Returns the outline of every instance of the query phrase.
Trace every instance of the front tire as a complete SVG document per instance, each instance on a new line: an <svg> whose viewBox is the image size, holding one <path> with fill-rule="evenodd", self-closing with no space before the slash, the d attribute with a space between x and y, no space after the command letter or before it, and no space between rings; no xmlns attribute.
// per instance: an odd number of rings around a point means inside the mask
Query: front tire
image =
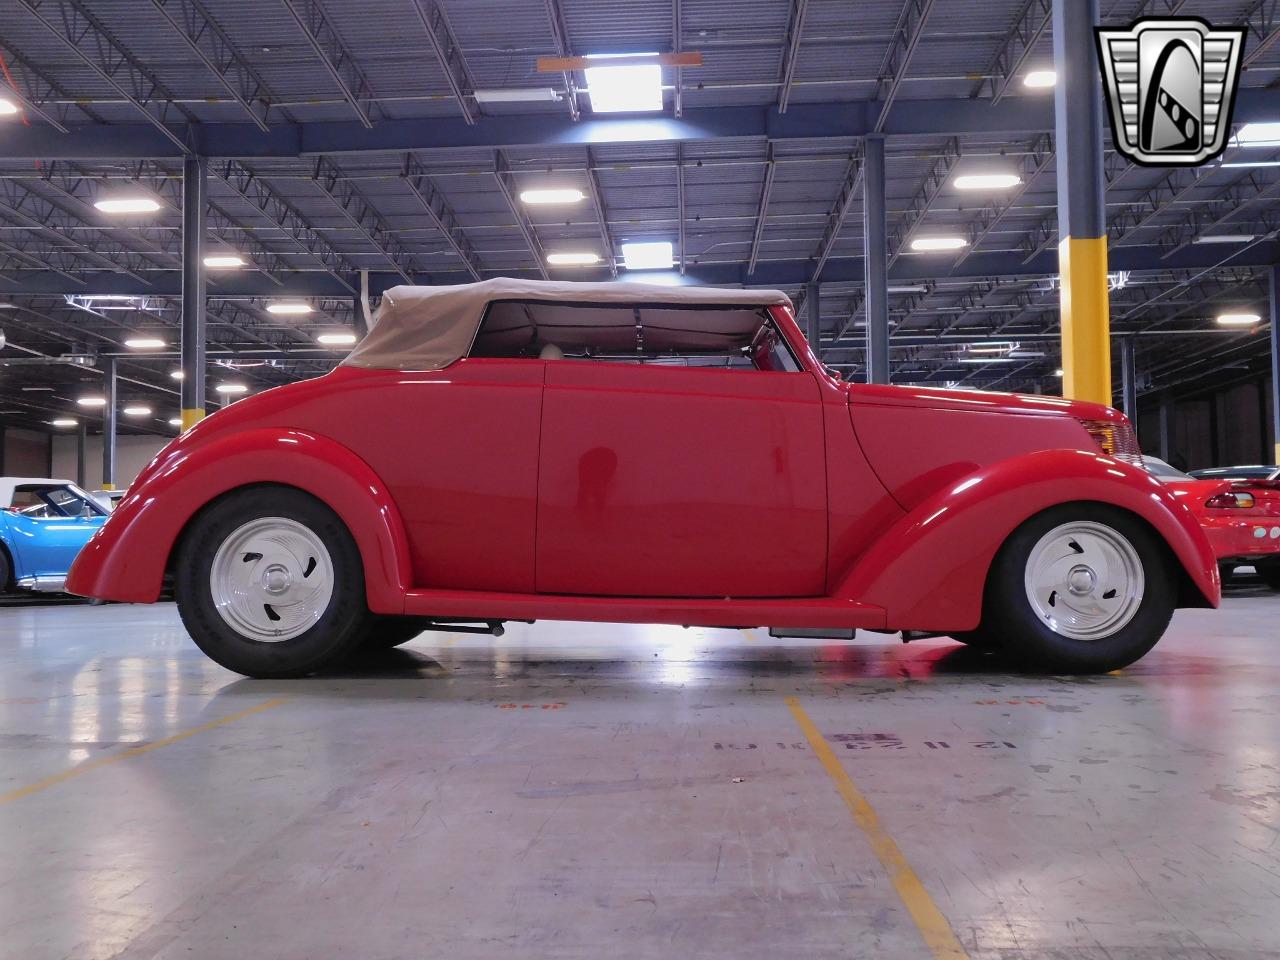
<svg viewBox="0 0 1280 960"><path fill-rule="evenodd" d="M184 624L201 651L227 669L255 678L303 677L347 657L364 639L372 617L366 606L362 562L355 543L343 522L323 503L300 491L279 487L256 487L230 493L202 512L191 525L181 545L175 575L176 602Z"/></svg>
<svg viewBox="0 0 1280 960"><path fill-rule="evenodd" d="M421 634L428 623L420 618L406 616L380 615L373 618L367 634L362 640L361 647L369 651L392 649L412 640Z"/></svg>
<svg viewBox="0 0 1280 960"><path fill-rule="evenodd" d="M1032 669L1072 673L1105 672L1125 667L1144 656L1164 634L1176 603L1172 573L1163 545L1141 521L1126 512L1101 504L1068 504L1045 511L1027 521L1008 538L995 559L988 578L981 633L995 639L1007 653Z"/></svg>

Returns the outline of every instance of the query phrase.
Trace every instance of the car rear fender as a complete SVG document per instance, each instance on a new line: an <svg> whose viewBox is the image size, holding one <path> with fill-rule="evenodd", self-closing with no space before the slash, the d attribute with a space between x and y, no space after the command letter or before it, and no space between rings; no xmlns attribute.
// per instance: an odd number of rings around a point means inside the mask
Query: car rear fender
<svg viewBox="0 0 1280 960"><path fill-rule="evenodd" d="M1165 543L1181 569L1179 605L1217 607L1220 597L1220 582L1212 549L1194 514L1159 481L1127 463L1085 450L1044 450L1000 461L934 492L892 528L845 573L833 595L879 606L887 610L890 629L965 630L976 627L981 617L981 601L989 569L1001 545L1018 526L1041 511L1064 503L1085 501L1103 503L1129 511L1145 521Z"/></svg>
<svg viewBox="0 0 1280 960"><path fill-rule="evenodd" d="M308 432L283 428L264 428L239 433L218 433L203 443L174 443L150 464L104 525L85 546L69 573L68 590L82 595L126 602L153 602L158 598L169 559L189 521L204 507L231 490L259 484L280 484L300 489L325 503L344 521L359 548L363 562L368 604L375 613L400 613L412 578L407 538L399 510L384 484L365 461L333 439Z"/></svg>

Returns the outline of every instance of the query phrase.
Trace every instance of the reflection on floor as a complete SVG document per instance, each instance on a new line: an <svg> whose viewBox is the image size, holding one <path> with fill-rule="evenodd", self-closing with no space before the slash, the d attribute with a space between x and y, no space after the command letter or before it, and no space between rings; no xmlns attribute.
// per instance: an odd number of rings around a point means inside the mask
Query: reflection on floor
<svg viewBox="0 0 1280 960"><path fill-rule="evenodd" d="M856 823L786 702L794 696L893 840L971 958L1280 957L1280 596L1244 585L1222 610L1180 612L1168 637L1146 660L1116 675L1089 678L1029 677L946 640L906 645L870 634L849 645L773 640L762 632L560 623L513 625L503 639L435 633L311 681L259 682L235 677L205 660L184 635L172 606L27 607L0 612L0 957L194 957L347 958L642 957L934 957L864 829Z"/></svg>

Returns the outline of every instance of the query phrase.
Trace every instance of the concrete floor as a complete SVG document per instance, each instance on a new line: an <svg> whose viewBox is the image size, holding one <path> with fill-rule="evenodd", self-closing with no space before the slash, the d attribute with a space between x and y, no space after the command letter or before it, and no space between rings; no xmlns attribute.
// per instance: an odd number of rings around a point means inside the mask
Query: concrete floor
<svg viewBox="0 0 1280 960"><path fill-rule="evenodd" d="M945 640L904 646L871 636L849 645L775 641L760 632L580 624L515 625L503 639L434 633L321 679L287 682L245 681L211 664L186 639L172 605L0 609L0 958L497 958L1071 958L1280 958L1280 596L1245 587L1220 612L1184 611L1153 654L1121 674L1086 679L1025 677Z"/></svg>

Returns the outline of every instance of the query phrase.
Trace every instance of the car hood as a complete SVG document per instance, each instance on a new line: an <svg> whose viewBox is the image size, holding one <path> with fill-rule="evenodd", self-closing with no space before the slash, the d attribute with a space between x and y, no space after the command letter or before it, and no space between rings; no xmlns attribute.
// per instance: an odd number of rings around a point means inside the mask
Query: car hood
<svg viewBox="0 0 1280 960"><path fill-rule="evenodd" d="M856 403L958 410L963 409L979 412L1074 418L1081 420L1121 420L1122 414L1106 405L1057 397L986 391L853 383L845 385L851 402Z"/></svg>

